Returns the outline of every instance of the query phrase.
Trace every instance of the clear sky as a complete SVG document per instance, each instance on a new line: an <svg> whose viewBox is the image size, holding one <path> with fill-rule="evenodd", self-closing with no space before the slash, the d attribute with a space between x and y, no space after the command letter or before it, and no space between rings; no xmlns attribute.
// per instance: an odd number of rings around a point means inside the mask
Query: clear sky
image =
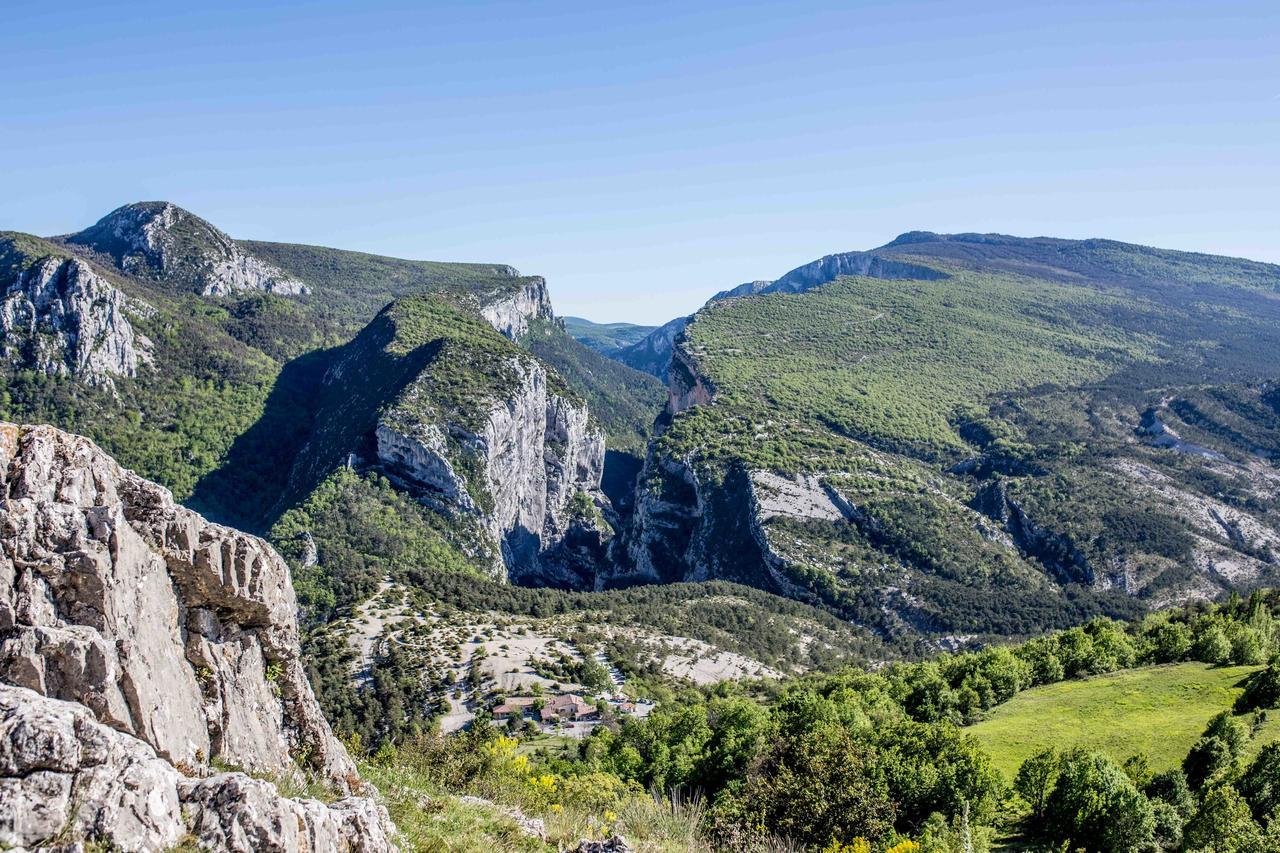
<svg viewBox="0 0 1280 853"><path fill-rule="evenodd" d="M505 262L548 278L558 312L603 321L661 322L694 309L714 291L751 279L771 278L825 253L874 247L910 229L1110 238L1280 261L1280 4L1275 0L930 2L756 3L322 2L9 2L0 29L0 227L49 234L77 230L127 201L163 198L189 208L235 236L328 245L414 258Z"/></svg>

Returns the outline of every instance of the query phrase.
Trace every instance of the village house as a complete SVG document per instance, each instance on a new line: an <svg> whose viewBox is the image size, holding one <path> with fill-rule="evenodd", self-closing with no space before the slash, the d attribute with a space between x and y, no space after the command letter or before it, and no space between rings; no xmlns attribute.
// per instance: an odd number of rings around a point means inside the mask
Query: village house
<svg viewBox="0 0 1280 853"><path fill-rule="evenodd" d="M550 700L547 706L561 721L580 722L598 720L600 715L594 704L588 702L576 694L561 694Z"/></svg>
<svg viewBox="0 0 1280 853"><path fill-rule="evenodd" d="M522 718L537 700L531 697L517 697L506 700L492 709L492 715L494 720L499 722Z"/></svg>

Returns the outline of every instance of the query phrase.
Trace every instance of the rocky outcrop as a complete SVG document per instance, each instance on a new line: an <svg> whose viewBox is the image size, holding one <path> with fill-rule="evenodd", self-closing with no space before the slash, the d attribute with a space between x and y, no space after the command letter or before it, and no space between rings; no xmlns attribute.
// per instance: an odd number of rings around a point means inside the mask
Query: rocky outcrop
<svg viewBox="0 0 1280 853"><path fill-rule="evenodd" d="M726 299L755 295L764 292L775 283L770 280L756 280L741 284L732 288L719 292L710 298L709 303Z"/></svg>
<svg viewBox="0 0 1280 853"><path fill-rule="evenodd" d="M666 412L668 416L673 416L693 406L710 403L714 399L715 385L698 370L695 359L686 351L682 343L677 343L673 351L668 376L668 402Z"/></svg>
<svg viewBox="0 0 1280 853"><path fill-rule="evenodd" d="M484 403L478 417L438 422L436 410L416 398L417 388L411 384L381 418L375 432L377 461L384 471L445 512L476 517L502 556L498 572L517 580L574 583L576 579L544 575L543 555L563 540L577 518L569 506L580 495L590 503L605 502L599 490L603 470L604 438L602 430L591 421L585 405L549 390L546 368L524 355L511 357L505 371L511 378L497 398Z"/></svg>
<svg viewBox="0 0 1280 853"><path fill-rule="evenodd" d="M527 278L523 284L512 292L500 295L486 301L480 305L480 314L499 332L510 339L517 339L528 332L530 323L536 320L552 320L553 314L545 279L536 276ZM509 270L515 276L519 276L515 270Z"/></svg>
<svg viewBox="0 0 1280 853"><path fill-rule="evenodd" d="M227 841L244 828L239 813L262 820L267 800L298 832L309 822L332 829L356 824L318 804L289 804L270 786L258 786L255 805L226 791L247 786L210 774L215 763L285 778L307 768L342 792L359 783L354 764L332 734L307 683L299 651L296 600L284 561L260 539L209 522L174 502L168 491L122 468L90 441L49 428L4 425L0 427L0 674L9 705L0 704L0 796L45 798L55 814L65 800L85 838L103 833L124 849L162 849L172 843L179 799L197 814L196 834L229 849L309 849L286 839L278 846ZM361 840L349 849L385 849L385 822L371 802L349 807L376 818L377 834L351 829ZM49 839L44 821L0 828L17 844L32 845Z"/></svg>
<svg viewBox="0 0 1280 853"><path fill-rule="evenodd" d="M1005 481L998 481L979 489L971 503L971 507L999 524L1023 554L1039 563L1059 582L1092 585L1099 581L1099 573L1083 552L1070 538L1037 523L1011 493Z"/></svg>
<svg viewBox="0 0 1280 853"><path fill-rule="evenodd" d="M777 567L771 564L768 546L757 528L758 509L750 473L738 465L726 469L701 468L691 460L679 459L650 450L636 492L635 509L625 534L625 545L615 568L596 584L601 587L645 581L650 582L693 582L717 579L733 581L776 592L783 590L775 576Z"/></svg>
<svg viewBox="0 0 1280 853"><path fill-rule="evenodd" d="M100 387L113 387L115 377L132 377L149 358L147 339L136 333L126 313L127 297L83 260L50 256L35 262L7 286L0 307L0 337L5 357L49 375L73 375Z"/></svg>
<svg viewBox="0 0 1280 853"><path fill-rule="evenodd" d="M131 274L187 286L206 296L226 296L247 291L292 295L310 293L309 286L243 250L237 242L205 220L167 202L145 202L127 205L112 212L93 226L66 239L68 243L82 245L109 256L125 271Z"/></svg>
<svg viewBox="0 0 1280 853"><path fill-rule="evenodd" d="M879 256L873 252L858 251L828 255L790 271L759 292L764 293L786 292L797 293L828 283L842 276L857 276L887 279L935 280L950 278L946 273L923 265Z"/></svg>
<svg viewBox="0 0 1280 853"><path fill-rule="evenodd" d="M599 840L581 839L578 845L572 849L569 853L630 853L634 850L623 836L613 835L605 839Z"/></svg>
<svg viewBox="0 0 1280 853"><path fill-rule="evenodd" d="M331 804L283 797L271 783L235 771L190 777L162 758L147 743L99 722L88 708L75 702L53 699L20 687L0 685L0 845L25 849L60 842L91 841L124 851L164 851L191 839L206 849L243 853L311 851L392 851L389 820L381 807L368 797L347 797Z"/></svg>
<svg viewBox="0 0 1280 853"><path fill-rule="evenodd" d="M762 521L777 517L811 520L846 521L854 515L854 509L838 491L824 484L819 476L812 474L797 474L786 476L766 471L755 471L750 475L759 517Z"/></svg>

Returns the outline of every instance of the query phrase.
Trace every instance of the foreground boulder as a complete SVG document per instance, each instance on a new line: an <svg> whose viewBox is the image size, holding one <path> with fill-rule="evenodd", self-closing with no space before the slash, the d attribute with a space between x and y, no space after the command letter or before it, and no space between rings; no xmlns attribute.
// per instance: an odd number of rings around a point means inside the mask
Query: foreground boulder
<svg viewBox="0 0 1280 853"><path fill-rule="evenodd" d="M264 541L208 521L174 502L168 491L122 468L90 441L52 428L0 424L0 845L36 846L54 839L102 839L124 849L164 849L191 832L207 848L239 850L388 850L389 821L372 800L355 796L333 805L283 798L272 784L237 773L214 773L229 766L281 780L308 770L341 796L361 787L354 764L330 730L308 685L300 659L295 594L284 562Z"/></svg>

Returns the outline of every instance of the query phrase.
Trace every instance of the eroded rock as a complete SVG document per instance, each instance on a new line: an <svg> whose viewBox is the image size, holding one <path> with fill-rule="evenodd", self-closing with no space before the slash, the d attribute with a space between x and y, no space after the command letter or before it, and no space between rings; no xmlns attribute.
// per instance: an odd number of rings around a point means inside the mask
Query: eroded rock
<svg viewBox="0 0 1280 853"><path fill-rule="evenodd" d="M586 406L549 390L546 369L534 359L514 356L507 365L512 381L501 396L486 403L478 417L437 422L438 412L415 399L416 387L412 384L382 417L375 432L378 461L385 471L446 511L476 517L502 557L496 572L517 578L559 571L558 561L543 559L583 518L570 507L574 501L605 502L599 493L605 451L603 431L591 421ZM578 586L583 581L576 576L543 578Z"/></svg>
<svg viewBox="0 0 1280 853"><path fill-rule="evenodd" d="M68 238L69 242L84 245L113 258L123 270L132 274L191 286L203 295L224 296L247 291L257 291L288 295L307 294L310 287L242 249L236 241L208 222L169 202L144 202L124 206L110 213L93 226Z"/></svg>
<svg viewBox="0 0 1280 853"><path fill-rule="evenodd" d="M79 259L48 257L39 260L10 283L0 303L0 343L5 357L49 375L73 375L97 386L114 387L114 377L132 377L150 357L146 340L135 331L126 314L127 298L87 263Z"/></svg>
<svg viewBox="0 0 1280 853"><path fill-rule="evenodd" d="M480 307L480 313L497 331L509 338L516 339L527 333L531 322L537 320L550 320L553 316L550 299L544 278L533 276L528 278L526 283L512 293L483 303ZM509 271L514 277L519 274L514 270Z"/></svg>
<svg viewBox="0 0 1280 853"><path fill-rule="evenodd" d="M123 849L165 849L186 831L177 805L180 800L199 817L200 837L219 849L385 850L389 824L370 800L362 798L331 808L283 799L269 783L209 776L214 761L278 778L294 776L303 765L343 793L360 783L353 763L331 732L307 683L300 658L295 596L285 563L265 541L209 522L173 501L170 492L122 468L89 440L48 428L0 424L0 842L27 845L46 840L69 825L84 838L105 837ZM239 830L250 815L280 814L283 837Z"/></svg>
<svg viewBox="0 0 1280 853"><path fill-rule="evenodd" d="M193 837L205 849L255 853L259 851L380 853L393 850L390 821L384 810L368 797L349 797L328 805L314 799L300 800L284 797L272 783L237 772L191 778L157 755L147 743L97 721L86 706L43 696L22 688L0 685L0 845L28 848L90 840L128 851L163 851Z"/></svg>

